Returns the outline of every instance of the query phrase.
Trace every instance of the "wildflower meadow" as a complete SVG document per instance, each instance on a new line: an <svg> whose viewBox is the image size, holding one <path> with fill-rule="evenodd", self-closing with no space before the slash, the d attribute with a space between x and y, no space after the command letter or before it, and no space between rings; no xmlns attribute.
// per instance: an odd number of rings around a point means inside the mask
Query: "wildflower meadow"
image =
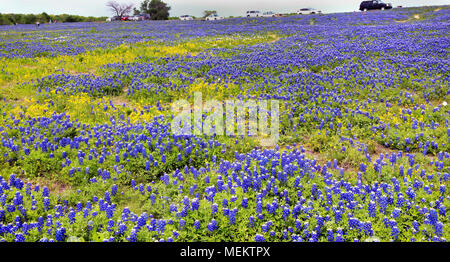
<svg viewBox="0 0 450 262"><path fill-rule="evenodd" d="M449 87L450 43L450 6L405 8L380 11L306 15L266 18L234 18L217 21L179 21L96 22L0 26L0 242L350 242L446 242L450 237L449 213L450 203L450 91ZM174 108L174 101L185 101L189 133L174 133L172 125L182 111ZM257 122L251 120L251 106L226 111L227 101L257 104ZM217 124L229 116L241 119L242 126L218 132ZM258 128L262 118L269 123L266 136ZM262 137L272 137L271 144L260 144ZM253 126L257 135L248 134ZM214 110L207 101L214 101Z"/></svg>

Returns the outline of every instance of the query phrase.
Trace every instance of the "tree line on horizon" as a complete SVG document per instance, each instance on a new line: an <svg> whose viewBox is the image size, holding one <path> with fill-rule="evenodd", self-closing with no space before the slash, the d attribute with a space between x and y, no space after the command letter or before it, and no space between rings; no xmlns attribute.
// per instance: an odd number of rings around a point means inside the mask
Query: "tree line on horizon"
<svg viewBox="0 0 450 262"><path fill-rule="evenodd" d="M150 20L169 20L169 11L171 7L167 5L167 4L160 0L145 0L139 4L139 8L133 8L134 4L128 3L120 3L113 0L106 3L106 6L114 16L122 18L122 17L130 15L131 11L135 15L146 14L150 16Z"/></svg>
<svg viewBox="0 0 450 262"><path fill-rule="evenodd" d="M40 14L17 14L13 13L3 14L0 13L0 25L4 25L27 24L34 24L38 22L42 24L44 23L63 22L88 22L105 21L106 17L97 17L89 16L87 17L83 16L66 14L54 15L50 15L44 12Z"/></svg>
<svg viewBox="0 0 450 262"><path fill-rule="evenodd" d="M140 3L138 8L134 8L134 4L128 3L120 3L113 0L106 3L106 6L113 16L120 17L128 16L132 13L135 15L146 14L150 16L150 20L161 20L176 19L178 18L169 17L170 6L169 6L161 0L144 0ZM45 12L38 14L16 14L12 13L4 14L0 14L0 25L29 24L41 23L60 22L92 22L105 21L108 17L99 17L64 14L56 15L50 15ZM213 14L217 14L217 11L213 10L205 10L203 13L203 18Z"/></svg>
<svg viewBox="0 0 450 262"><path fill-rule="evenodd" d="M64 23L67 22L90 22L105 21L108 17L99 17L64 14L56 15L50 15L45 12L38 14L24 14L10 13L4 14L0 13L0 25L30 24L60 22ZM169 14L170 6L160 0L145 0L139 4L139 8L133 8L133 4L119 3L115 1L109 1L106 5L113 15L121 17L130 15L132 11L134 15L143 14L149 14L151 20L165 20L170 19Z"/></svg>
<svg viewBox="0 0 450 262"><path fill-rule="evenodd" d="M106 3L106 5L111 12L114 16L121 17L128 16L132 11L134 15L146 14L150 16L150 20L163 20L174 19L169 16L169 12L172 7L169 6L161 0L145 0L140 3L139 8L133 8L133 4L121 3L113 0ZM213 14L217 14L217 11L213 10L205 10L203 13L203 18Z"/></svg>

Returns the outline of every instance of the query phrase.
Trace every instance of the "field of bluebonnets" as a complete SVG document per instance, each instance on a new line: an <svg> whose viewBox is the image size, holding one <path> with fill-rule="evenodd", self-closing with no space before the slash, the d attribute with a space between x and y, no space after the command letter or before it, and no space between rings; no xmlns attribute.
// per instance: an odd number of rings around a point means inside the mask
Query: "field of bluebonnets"
<svg viewBox="0 0 450 262"><path fill-rule="evenodd" d="M450 10L449 6L275 18L237 18L214 22L194 21L167 21L57 24L5 26L0 27L0 133L0 241L6 241L272 241L446 241L450 236L449 216L450 142L450 97L449 82ZM253 137L201 136L176 136L170 131L171 102L178 99L192 100L191 94L201 90L204 99L255 98L280 100L280 139L276 147L262 148Z"/></svg>

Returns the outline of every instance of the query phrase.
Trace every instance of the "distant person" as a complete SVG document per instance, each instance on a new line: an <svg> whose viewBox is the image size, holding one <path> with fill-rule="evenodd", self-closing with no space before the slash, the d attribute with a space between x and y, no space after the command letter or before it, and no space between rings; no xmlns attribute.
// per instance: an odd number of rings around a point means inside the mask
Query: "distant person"
<svg viewBox="0 0 450 262"><path fill-rule="evenodd" d="M38 20L36 23L37 27L41 26L40 25L40 22Z"/></svg>

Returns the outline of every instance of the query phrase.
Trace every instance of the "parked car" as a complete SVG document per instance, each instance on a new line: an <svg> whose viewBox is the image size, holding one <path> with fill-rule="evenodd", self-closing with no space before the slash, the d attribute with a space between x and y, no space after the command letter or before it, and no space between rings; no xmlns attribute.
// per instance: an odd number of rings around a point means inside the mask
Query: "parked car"
<svg viewBox="0 0 450 262"><path fill-rule="evenodd" d="M111 17L106 20L108 22L115 21L119 21L122 19L118 16L113 16L115 17Z"/></svg>
<svg viewBox="0 0 450 262"><path fill-rule="evenodd" d="M130 18L127 16L125 16L121 18L121 21L130 21Z"/></svg>
<svg viewBox="0 0 450 262"><path fill-rule="evenodd" d="M261 15L264 17L276 17L277 15L277 14L271 11L266 11L268 12L265 12Z"/></svg>
<svg viewBox="0 0 450 262"><path fill-rule="evenodd" d="M370 1L365 1L361 2L359 10L361 11L376 10L380 10L391 9L392 7L393 6L389 3L385 3L379 0L372 0Z"/></svg>
<svg viewBox="0 0 450 262"><path fill-rule="evenodd" d="M132 16L127 18L131 21L139 21L139 17L137 16Z"/></svg>
<svg viewBox="0 0 450 262"><path fill-rule="evenodd" d="M306 14L319 14L323 13L319 10L317 10L313 8L301 8L301 9L297 11L297 14L305 15Z"/></svg>
<svg viewBox="0 0 450 262"><path fill-rule="evenodd" d="M188 15L183 15L178 18L181 20L193 20L194 18L192 16Z"/></svg>
<svg viewBox="0 0 450 262"><path fill-rule="evenodd" d="M216 14L213 14L208 16L204 19L207 21L220 20L224 19L225 18Z"/></svg>
<svg viewBox="0 0 450 262"><path fill-rule="evenodd" d="M139 14L135 16L137 19L137 21L149 20L150 19L150 15L148 14Z"/></svg>
<svg viewBox="0 0 450 262"><path fill-rule="evenodd" d="M246 13L246 17L260 17L261 15L260 11L247 11Z"/></svg>

